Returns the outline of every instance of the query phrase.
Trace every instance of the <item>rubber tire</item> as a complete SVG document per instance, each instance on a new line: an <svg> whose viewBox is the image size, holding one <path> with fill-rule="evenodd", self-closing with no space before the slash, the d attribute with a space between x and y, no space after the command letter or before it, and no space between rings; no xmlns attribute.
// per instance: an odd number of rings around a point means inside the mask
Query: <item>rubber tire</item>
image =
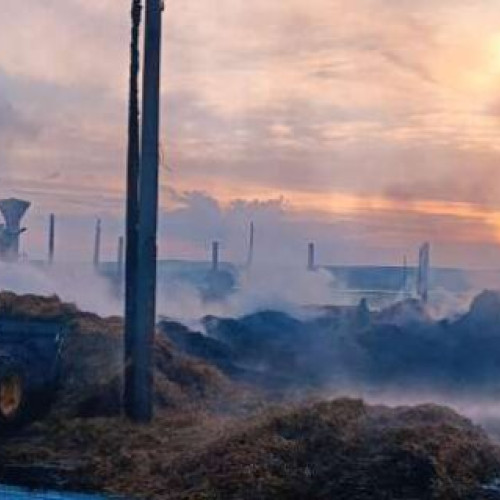
<svg viewBox="0 0 500 500"><path fill-rule="evenodd" d="M4 380L14 376L20 380L21 388L21 399L16 411L9 415L3 414L1 406L0 407L0 429L8 429L19 426L26 421L28 404L24 371L18 362L17 364L12 358L6 357L0 357L0 386Z"/></svg>

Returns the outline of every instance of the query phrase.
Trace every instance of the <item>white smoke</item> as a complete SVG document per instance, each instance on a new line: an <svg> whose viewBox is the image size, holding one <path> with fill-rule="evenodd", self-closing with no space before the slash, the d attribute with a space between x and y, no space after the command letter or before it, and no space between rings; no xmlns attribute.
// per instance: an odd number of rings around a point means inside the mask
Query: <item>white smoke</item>
<svg viewBox="0 0 500 500"><path fill-rule="evenodd" d="M300 268L282 267L271 266L273 267L260 266L242 275L240 290L229 299L230 305L234 311L235 315L247 314L264 309L274 309L297 314L304 306L332 304L333 290L338 287L332 274L325 270L309 271Z"/></svg>
<svg viewBox="0 0 500 500"><path fill-rule="evenodd" d="M235 291L223 300L217 301L205 301L198 289L186 283L175 282L160 284L160 289L158 301L158 311L160 315L181 321L191 326L206 315L211 315L229 317L237 317L258 311L271 309L286 312L298 316L304 313L304 307L311 305L324 305L333 303L335 289L341 289L332 274L325 270L309 271L297 268L259 265L249 271L243 271Z"/></svg>
<svg viewBox="0 0 500 500"><path fill-rule="evenodd" d="M428 305L428 309L431 316L436 320L445 318L450 319L463 314L468 311L473 300L481 290L469 290L465 292L452 292L443 288L436 288L430 295L430 301Z"/></svg>
<svg viewBox="0 0 500 500"><path fill-rule="evenodd" d="M206 315L236 317L264 310L278 310L299 317L305 314L305 306L338 305L352 305L358 303L362 296L348 292L345 286L328 271L323 269L312 271L300 267L257 264L250 270L242 270L233 293L220 300L205 300L199 286L207 271L202 269L194 272L198 279L193 281L170 274L159 276L157 304L158 315L181 321L191 327ZM0 263L0 290L8 290L19 294L58 295L63 301L75 303L80 309L106 316L123 314L123 299L117 296L110 278L97 274L92 265L81 263L59 263L53 266L24 263ZM475 291L461 294L453 293L440 289L432 292L429 311L435 319L448 318L466 311L475 295ZM391 302L402 300L403 296L393 296Z"/></svg>
<svg viewBox="0 0 500 500"><path fill-rule="evenodd" d="M181 280L168 280L159 286L158 303L158 314L181 321L191 328L201 330L200 319L209 314L227 317L237 317L261 310L272 309L291 313L296 316L303 314L304 306L335 303L344 288L328 271L322 270L311 272L300 268L255 266L251 272L242 272L239 284L235 292L223 301L205 301L197 287ZM91 311L104 316L122 314L123 304L114 293L110 279L97 275L91 265L77 264L60 264L51 267L24 263L14 264L0 263L0 290L8 290L19 294L58 295L63 301L75 303L82 310ZM326 396L333 397L347 394L365 399L369 403L395 406L434 402L438 404L445 404L483 425L491 432L500 438L500 404L487 393L473 398L467 393L453 394L431 389L425 391L413 389L403 392L375 386L354 386L347 382L344 386L339 378L338 386ZM442 291L434 293L436 316L449 316L468 307L471 296L460 296Z"/></svg>
<svg viewBox="0 0 500 500"><path fill-rule="evenodd" d="M223 300L215 301L204 300L201 291L194 285L185 280L167 278L159 284L157 303L158 314L178 320L191 325L207 315L234 317L266 309L275 309L299 315L303 306L332 303L335 284L333 276L325 270L319 270L314 272L286 267L257 266L250 272L243 272L235 291ZM0 263L0 290L9 291L19 294L56 295L66 302L75 303L80 309L106 316L123 314L123 300L114 293L111 280L96 273L92 266L79 263L60 263L53 266L29 264L25 262L17 263Z"/></svg>
<svg viewBox="0 0 500 500"><path fill-rule="evenodd" d="M0 263L0 290L13 292L18 294L55 295L59 296L63 301L75 303L80 309L93 312L105 316L122 314L122 307L119 300L113 295L110 282L97 274L91 266L83 264L59 264L55 266L46 266L23 263Z"/></svg>

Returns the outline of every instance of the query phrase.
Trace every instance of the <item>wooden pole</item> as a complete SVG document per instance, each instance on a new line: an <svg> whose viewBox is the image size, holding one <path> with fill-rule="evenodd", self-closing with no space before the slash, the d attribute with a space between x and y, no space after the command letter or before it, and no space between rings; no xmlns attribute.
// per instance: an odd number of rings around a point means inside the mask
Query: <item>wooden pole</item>
<svg viewBox="0 0 500 500"><path fill-rule="evenodd" d="M138 244L138 238L137 234L139 213L138 200L138 182L140 166L139 111L139 87L140 57L139 43L142 12L141 0L132 0L131 17L132 25L130 54L131 52L129 92L128 131L127 167L127 195L126 220L125 311L125 363L124 404L125 412L129 418L133 419L135 414L135 369L136 363L134 354L136 338L136 304Z"/></svg>
<svg viewBox="0 0 500 500"><path fill-rule="evenodd" d="M124 262L124 238L120 236L118 240L117 261L117 267L116 272L117 270L116 281L116 289L117 295L121 301L123 292Z"/></svg>
<svg viewBox="0 0 500 500"><path fill-rule="evenodd" d="M135 295L135 311L136 317L134 333L132 396L133 401L130 416L137 423L149 423L153 415L153 379L152 364L153 346L156 318L156 306L157 227L158 209L159 134L160 98L161 27L162 0L146 0L145 52L143 82L142 121L142 137L141 160L138 189L139 205L139 213L137 237L138 246L137 263L137 278Z"/></svg>

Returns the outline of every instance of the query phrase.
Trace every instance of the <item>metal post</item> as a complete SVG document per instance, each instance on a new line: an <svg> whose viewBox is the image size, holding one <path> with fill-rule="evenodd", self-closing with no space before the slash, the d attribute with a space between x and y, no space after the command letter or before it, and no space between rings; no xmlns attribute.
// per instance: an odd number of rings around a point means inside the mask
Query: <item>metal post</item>
<svg viewBox="0 0 500 500"><path fill-rule="evenodd" d="M130 397L132 404L129 409L129 417L140 423L149 423L153 415L153 396L152 392L153 382L152 359L156 317L155 298L156 294L157 238L159 147L160 90L161 34L161 16L163 4L162 0L146 0L145 53L143 83L142 144L139 183L139 219L137 236L138 246L137 277L135 300L136 317L134 333L134 347L132 357L132 384Z"/></svg>
<svg viewBox="0 0 500 500"><path fill-rule="evenodd" d="M251 222L250 227L250 232L249 247L247 261L247 267L249 270L252 266L254 257L254 243L255 231L254 222Z"/></svg>
<svg viewBox="0 0 500 500"><path fill-rule="evenodd" d="M407 257L408 256L404 255L403 262L403 269L402 286L402 290L405 296L408 290L408 268Z"/></svg>
<svg viewBox="0 0 500 500"><path fill-rule="evenodd" d="M219 270L219 242L215 241L212 244L212 271L215 272Z"/></svg>
<svg viewBox="0 0 500 500"><path fill-rule="evenodd" d="M428 301L429 285L430 256L430 243L424 243L419 250L419 263L417 279L417 293L421 300L425 303Z"/></svg>
<svg viewBox="0 0 500 500"><path fill-rule="evenodd" d="M49 250L48 261L50 265L52 265L54 261L55 247L55 216L54 214L50 214L49 225Z"/></svg>
<svg viewBox="0 0 500 500"><path fill-rule="evenodd" d="M311 271L315 270L315 247L314 243L309 243L308 248L308 270Z"/></svg>
<svg viewBox="0 0 500 500"><path fill-rule="evenodd" d="M100 261L100 256L101 234L101 220L97 219L95 231L94 253L93 262L95 270L97 271L99 267Z"/></svg>

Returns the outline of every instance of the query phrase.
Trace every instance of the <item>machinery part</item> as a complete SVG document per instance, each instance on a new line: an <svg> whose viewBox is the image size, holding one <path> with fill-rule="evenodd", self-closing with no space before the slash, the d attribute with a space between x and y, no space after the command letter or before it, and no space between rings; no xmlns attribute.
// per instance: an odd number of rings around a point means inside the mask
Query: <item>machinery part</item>
<svg viewBox="0 0 500 500"><path fill-rule="evenodd" d="M11 199L0 200L0 212L5 221L5 225L0 229L0 257L2 260L15 261L19 256L19 249L20 235L26 230L21 225L21 221L27 211L32 203L25 201L11 198Z"/></svg>
<svg viewBox="0 0 500 500"><path fill-rule="evenodd" d="M24 419L26 412L26 387L24 374L22 368L9 358L0 358L0 425L15 425L21 423Z"/></svg>
<svg viewBox="0 0 500 500"><path fill-rule="evenodd" d="M7 319L0 319L0 430L9 429L19 426L43 415L49 408L55 396L60 376L60 360L66 334L65 326L59 322Z"/></svg>

